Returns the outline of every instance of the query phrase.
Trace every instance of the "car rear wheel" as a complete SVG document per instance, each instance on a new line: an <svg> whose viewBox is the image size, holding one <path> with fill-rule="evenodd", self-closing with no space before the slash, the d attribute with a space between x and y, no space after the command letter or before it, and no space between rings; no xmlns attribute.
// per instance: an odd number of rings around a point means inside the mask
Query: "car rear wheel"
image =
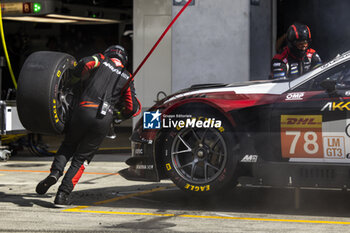
<svg viewBox="0 0 350 233"><path fill-rule="evenodd" d="M207 194L217 193L226 190L231 187L235 187L237 182L236 173L237 159L235 155L238 146L233 133L228 124L224 124L221 128L186 128L170 130L167 134L165 141L165 169L173 182L180 188L187 192L194 193Z"/></svg>
<svg viewBox="0 0 350 233"><path fill-rule="evenodd" d="M65 53L45 51L40 51L32 54L27 58L21 70L18 81L17 100L17 105L19 117L23 125L26 129L35 133L50 134L62 134L70 108L70 104L73 99L73 94L71 89L68 84L70 77L70 71L76 63L75 58L70 55Z"/></svg>

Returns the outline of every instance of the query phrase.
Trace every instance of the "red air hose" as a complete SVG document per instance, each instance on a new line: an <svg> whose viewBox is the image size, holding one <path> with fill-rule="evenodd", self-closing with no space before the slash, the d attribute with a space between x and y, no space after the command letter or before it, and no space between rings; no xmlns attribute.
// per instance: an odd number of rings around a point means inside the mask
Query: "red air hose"
<svg viewBox="0 0 350 233"><path fill-rule="evenodd" d="M151 55L164 37L176 21L179 17L184 11L192 1L193 0L188 0L188 1L180 11L174 18L162 34L158 40L146 56L141 63L137 68L132 75L132 76L127 82L122 89L122 94L125 90L129 85L131 81L133 81L134 78L139 71Z"/></svg>

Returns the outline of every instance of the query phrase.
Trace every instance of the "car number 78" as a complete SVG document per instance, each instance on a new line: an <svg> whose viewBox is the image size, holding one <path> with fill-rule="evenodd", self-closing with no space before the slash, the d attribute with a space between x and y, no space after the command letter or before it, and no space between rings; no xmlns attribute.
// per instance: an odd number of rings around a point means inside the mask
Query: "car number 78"
<svg viewBox="0 0 350 233"><path fill-rule="evenodd" d="M312 131L309 131L304 133L304 143L303 147L304 151L308 154L313 154L317 153L319 149L319 145L317 143L317 135L316 133ZM294 136L294 138L291 144L289 152L291 154L295 154L295 149L301 134L301 132L299 131L286 131L286 135L289 136ZM312 145L311 148L313 149L310 149L310 145Z"/></svg>
<svg viewBox="0 0 350 233"><path fill-rule="evenodd" d="M319 157L321 153L320 148L322 141L319 134L313 131L300 131L294 130L290 131L288 130L282 133L282 157Z"/></svg>

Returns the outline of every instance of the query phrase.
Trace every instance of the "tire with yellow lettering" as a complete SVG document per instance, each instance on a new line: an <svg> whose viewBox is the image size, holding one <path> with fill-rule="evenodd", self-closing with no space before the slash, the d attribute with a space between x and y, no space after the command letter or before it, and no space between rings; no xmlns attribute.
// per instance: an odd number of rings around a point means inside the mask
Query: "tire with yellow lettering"
<svg viewBox="0 0 350 233"><path fill-rule="evenodd" d="M236 172L237 164L237 141L231 127L222 119L222 126L218 128L212 127L205 128L191 127L176 128L168 131L165 137L164 165L169 177L178 187L187 192L192 193L197 193L201 195L211 194L215 194L236 186L237 182Z"/></svg>
<svg viewBox="0 0 350 233"><path fill-rule="evenodd" d="M70 108L70 104L73 99L72 89L68 85L68 81L70 77L70 71L76 63L75 58L68 54L59 52L45 51L40 51L32 54L27 58L20 72L18 83L17 96L17 104L18 114L21 122L26 129L35 133L50 134L62 134L64 127Z"/></svg>

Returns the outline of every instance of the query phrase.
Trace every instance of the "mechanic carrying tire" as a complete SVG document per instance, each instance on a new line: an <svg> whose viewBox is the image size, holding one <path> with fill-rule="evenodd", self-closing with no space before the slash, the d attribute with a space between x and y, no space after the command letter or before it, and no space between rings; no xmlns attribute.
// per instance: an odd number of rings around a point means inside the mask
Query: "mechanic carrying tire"
<svg viewBox="0 0 350 233"><path fill-rule="evenodd" d="M80 178L87 164L89 164L104 138L109 132L113 119L114 112L118 110L118 117L124 119L131 118L140 106L135 93L133 82L131 82L129 87L122 94L121 92L124 85L131 76L124 68L128 60L127 54L123 47L115 45L110 47L102 54L96 54L92 56L81 59L76 67L70 72L74 75L70 80L70 84L75 84L80 93L75 92L76 103L71 112L69 120L57 117L52 118L65 123L65 137L52 163L50 175L43 180L37 185L36 190L37 194L45 194L50 187L62 176L66 164L72 157L72 162L59 187L54 203L60 205L66 205L70 204L69 195ZM39 127L31 122L27 124L41 131L60 132L61 128L47 124L50 130L45 130L44 127ZM61 55L68 63L63 67L67 69L73 60L67 56ZM37 69L44 68L40 64L28 66ZM60 91L57 84L53 89L54 95ZM62 116L67 114L67 108L61 112ZM52 108L57 110L58 106ZM23 82L25 86L28 82ZM56 70L61 68L56 68L55 73L57 74ZM60 74L55 76L59 78Z"/></svg>
<svg viewBox="0 0 350 233"><path fill-rule="evenodd" d="M274 79L279 78L296 78L309 71L316 68L322 64L322 61L320 57L314 49L310 48L311 38L311 33L309 27L306 25L295 23L289 27L286 34L287 46L285 46L281 52L276 54L273 58L271 64L271 73L270 78Z"/></svg>

